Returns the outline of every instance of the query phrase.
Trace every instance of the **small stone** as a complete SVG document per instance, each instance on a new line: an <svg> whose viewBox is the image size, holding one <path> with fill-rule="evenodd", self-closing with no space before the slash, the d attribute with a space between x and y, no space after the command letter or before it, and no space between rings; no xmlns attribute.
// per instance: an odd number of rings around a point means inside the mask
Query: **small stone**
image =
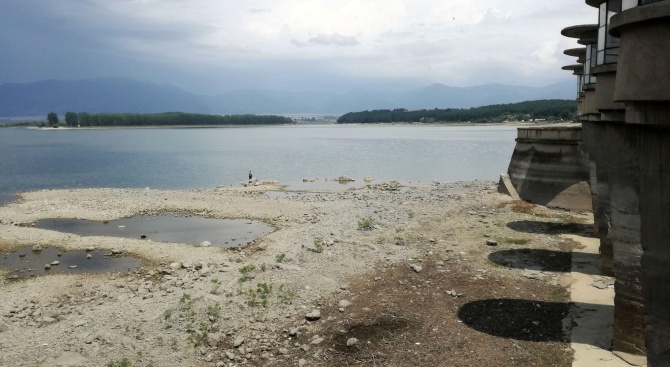
<svg viewBox="0 0 670 367"><path fill-rule="evenodd" d="M230 352L231 351L226 351L225 353L226 357L230 360L234 360L235 356L234 353Z"/></svg>
<svg viewBox="0 0 670 367"><path fill-rule="evenodd" d="M117 255L118 255L123 253L123 250L118 249L114 249L113 251L112 249L112 254Z"/></svg>
<svg viewBox="0 0 670 367"><path fill-rule="evenodd" d="M299 367L305 367L307 365L307 361L304 359L299 359L298 364Z"/></svg>
<svg viewBox="0 0 670 367"><path fill-rule="evenodd" d="M175 271L181 268L181 263L175 262L174 262L169 265L169 266L171 270Z"/></svg>
<svg viewBox="0 0 670 367"><path fill-rule="evenodd" d="M191 268L192 264L190 263L192 262L186 261L181 263L182 267L187 269Z"/></svg>
<svg viewBox="0 0 670 367"><path fill-rule="evenodd" d="M51 265L49 264L45 264L44 269L47 270L51 269Z"/></svg>
<svg viewBox="0 0 670 367"><path fill-rule="evenodd" d="M496 246L498 245L497 241L487 240L486 243L487 246Z"/></svg>
<svg viewBox="0 0 670 367"><path fill-rule="evenodd" d="M349 338L346 343L347 347L351 347L356 345L359 344L359 340L356 338Z"/></svg>
<svg viewBox="0 0 670 367"><path fill-rule="evenodd" d="M341 300L340 302L339 300L338 307L341 308L346 308L351 305L351 302L347 300Z"/></svg>
<svg viewBox="0 0 670 367"><path fill-rule="evenodd" d="M67 267L71 269L76 269L77 267L77 265L71 265Z"/></svg>
<svg viewBox="0 0 670 367"><path fill-rule="evenodd" d="M245 341L245 338L241 336L237 336L239 337L236 337L233 343L233 346L236 348L240 347Z"/></svg>
<svg viewBox="0 0 670 367"><path fill-rule="evenodd" d="M200 247L211 247L212 245L213 244L209 241L204 241L200 243Z"/></svg>
<svg viewBox="0 0 670 367"><path fill-rule="evenodd" d="M288 354L288 352L289 352L287 348L279 348L278 350L279 354L284 355Z"/></svg>
<svg viewBox="0 0 670 367"><path fill-rule="evenodd" d="M90 253L86 255L87 260L88 259L91 259L92 257L92 253L91 255Z"/></svg>
<svg viewBox="0 0 670 367"><path fill-rule="evenodd" d="M318 309L316 309L311 312L305 315L306 320L311 321L316 321L320 319L321 317L320 310Z"/></svg>
<svg viewBox="0 0 670 367"><path fill-rule="evenodd" d="M416 264L411 264L410 267L414 272L419 273L422 271L422 267Z"/></svg>
<svg viewBox="0 0 670 367"><path fill-rule="evenodd" d="M35 245L32 247L32 251L37 252L42 251L42 247L39 245Z"/></svg>
<svg viewBox="0 0 670 367"><path fill-rule="evenodd" d="M289 330L289 336L293 337L297 336L299 332L298 328L293 328Z"/></svg>
<svg viewBox="0 0 670 367"><path fill-rule="evenodd" d="M52 324L56 322L56 319L49 317L43 317L40 322L40 326L43 326Z"/></svg>
<svg viewBox="0 0 670 367"><path fill-rule="evenodd" d="M56 266L60 264L60 262L58 261L54 261L49 265Z"/></svg>
<svg viewBox="0 0 670 367"><path fill-rule="evenodd" d="M210 347L217 347L220 342L220 335L217 333L208 333L207 336L207 342Z"/></svg>

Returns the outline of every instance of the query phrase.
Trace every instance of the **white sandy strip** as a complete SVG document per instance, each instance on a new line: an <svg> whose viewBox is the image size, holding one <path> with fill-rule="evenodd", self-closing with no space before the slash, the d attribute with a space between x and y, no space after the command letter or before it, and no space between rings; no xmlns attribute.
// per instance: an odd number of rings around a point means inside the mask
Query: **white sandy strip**
<svg viewBox="0 0 670 367"><path fill-rule="evenodd" d="M572 311L572 317L573 325L571 335L571 346L574 351L573 367L629 367L629 364L611 352L612 338L614 289L610 287L604 289L600 289L593 286L594 281L612 279L598 274L600 269L599 252L599 240L595 238L590 238L573 235L564 236L582 244L586 247L573 252L571 274L572 281L571 288L571 300L574 304Z"/></svg>

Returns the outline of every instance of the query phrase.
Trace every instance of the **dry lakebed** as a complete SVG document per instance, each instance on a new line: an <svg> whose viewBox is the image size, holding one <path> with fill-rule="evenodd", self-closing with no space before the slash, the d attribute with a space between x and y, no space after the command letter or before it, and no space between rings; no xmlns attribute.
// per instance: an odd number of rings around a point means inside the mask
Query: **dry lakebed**
<svg viewBox="0 0 670 367"><path fill-rule="evenodd" d="M564 321L569 311L569 296L565 279L570 270L570 252L576 245L563 234L589 235L591 214L565 212L514 201L498 193L495 182L475 181L404 187L393 182L336 192L294 192L284 195L278 185L190 190L116 189L63 189L22 193L19 200L0 207L0 253L7 258L17 249L26 257L55 247L50 259L35 263L32 277L8 268L0 270L0 366L406 366L570 366L572 355ZM44 219L82 219L101 222L163 213L264 222L275 229L243 246L227 248L200 242L194 244L162 242L151 239L80 235L39 228L35 224ZM137 259L141 266L105 273L43 271L72 251L80 251L81 256Z"/></svg>

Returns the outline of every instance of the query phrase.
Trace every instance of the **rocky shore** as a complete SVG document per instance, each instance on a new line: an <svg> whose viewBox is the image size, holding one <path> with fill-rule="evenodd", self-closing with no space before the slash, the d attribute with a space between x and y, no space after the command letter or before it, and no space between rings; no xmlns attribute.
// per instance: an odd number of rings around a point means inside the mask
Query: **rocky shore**
<svg viewBox="0 0 670 367"><path fill-rule="evenodd" d="M26 246L55 246L62 250L105 249L143 258L143 269L130 273L51 275L11 281L7 270L0 271L0 366L124 366L335 365L338 355L359 351L381 339L352 332L351 320L371 324L383 311L360 293L384 286L396 293L402 284L406 301L423 299L422 288L442 297L459 310L478 299L503 295L539 300L544 294L554 302L565 297L560 271L547 272L545 267L514 266L520 257L505 257L500 264L490 260L493 253L525 249L569 252L569 245L551 225L588 222L591 216L520 205L499 194L494 182L464 182L407 188L391 182L343 192L298 192L283 195L278 186L169 191L142 189L101 189L47 190L22 194L20 201L0 207L0 253ZM103 237L85 237L30 227L31 223L48 218L75 218L102 221L163 212L177 212L216 218L241 218L263 220L277 229L242 249L155 242L150 240ZM519 349L500 351L535 358L535 354L554 353L569 361L570 353L563 340L550 340L548 352L536 353L547 345L530 340ZM463 333L480 333L462 323L458 315L445 313ZM413 345L430 345L430 337L418 333ZM444 288L448 279L460 279L460 289ZM450 349L483 348L460 341ZM503 288L492 291L493 281ZM410 289L404 282L418 282ZM394 282L383 282L395 274ZM362 278L368 288L360 288ZM499 343L492 335L490 343Z"/></svg>

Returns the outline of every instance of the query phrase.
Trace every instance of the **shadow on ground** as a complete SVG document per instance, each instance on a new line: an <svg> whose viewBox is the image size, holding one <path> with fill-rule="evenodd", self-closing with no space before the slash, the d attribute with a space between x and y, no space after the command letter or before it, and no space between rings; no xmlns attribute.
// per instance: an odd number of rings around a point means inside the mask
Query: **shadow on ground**
<svg viewBox="0 0 670 367"><path fill-rule="evenodd" d="M592 235L593 231L593 225L589 224L573 223L561 223L538 221L522 220L524 221L516 221L507 223L507 227L518 232L529 233L556 234L581 234L579 235L587 234Z"/></svg>
<svg viewBox="0 0 670 367"><path fill-rule="evenodd" d="M488 259L493 262L506 267L521 269L532 269L541 268L542 271L561 272L570 272L573 253L560 251L537 249L529 249L523 248L521 249L514 249L497 251L489 254ZM589 254L579 253L581 261L592 261L600 259L597 254ZM599 274L598 269L583 268L580 272L595 275Z"/></svg>
<svg viewBox="0 0 670 367"><path fill-rule="evenodd" d="M570 331L564 332L564 320L570 311L572 303L538 301L519 299L487 299L466 303L458 310L458 317L465 324L474 330L494 336L523 341L542 342L570 342ZM587 312L613 312L613 306L609 305L585 304L578 303L574 304ZM572 343L580 343L594 345L593 340L574 335L572 339Z"/></svg>

